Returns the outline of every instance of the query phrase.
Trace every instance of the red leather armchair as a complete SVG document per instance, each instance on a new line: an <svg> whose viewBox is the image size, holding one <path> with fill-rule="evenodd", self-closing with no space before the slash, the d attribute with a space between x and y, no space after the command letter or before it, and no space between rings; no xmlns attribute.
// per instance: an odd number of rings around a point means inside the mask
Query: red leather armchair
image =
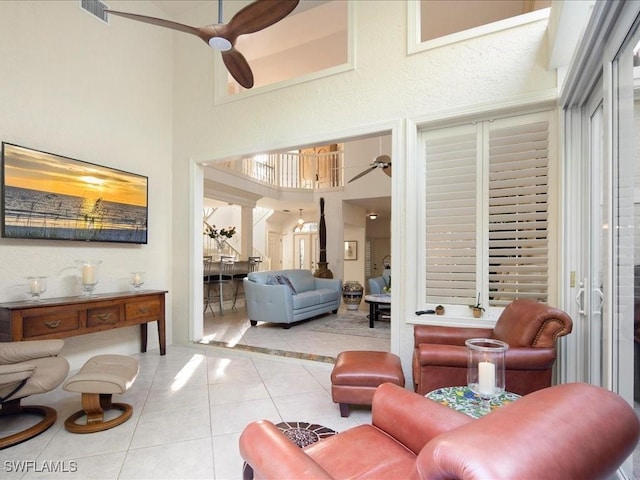
<svg viewBox="0 0 640 480"><path fill-rule="evenodd" d="M507 342L505 382L507 391L523 395L551 386L553 366L556 358L556 339L572 331L572 320L565 312L545 304L530 300L518 299L506 307L493 328L473 328L418 325L414 326L414 355L412 365L412 371L415 391L423 395L435 389L450 386L467 385L468 350L464 341L470 338L491 338Z"/></svg>
<svg viewBox="0 0 640 480"><path fill-rule="evenodd" d="M322 479L347 478L370 479L427 479L431 480L482 479L502 480L527 479L563 480L570 479L606 479L611 475L633 450L640 434L640 424L631 407L619 396L603 388L578 383L555 386L532 393L477 420L393 384L385 383L377 389L373 399L372 424L360 425L300 449L283 435L271 422L264 420L252 423L245 428L239 440L241 455L250 467L245 470L245 478L274 479Z"/></svg>

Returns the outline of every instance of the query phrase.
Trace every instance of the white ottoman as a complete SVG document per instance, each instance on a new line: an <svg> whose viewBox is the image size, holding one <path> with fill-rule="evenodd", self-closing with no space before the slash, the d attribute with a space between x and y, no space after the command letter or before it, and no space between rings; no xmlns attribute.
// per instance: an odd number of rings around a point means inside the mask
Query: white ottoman
<svg viewBox="0 0 640 480"><path fill-rule="evenodd" d="M132 406L124 403L112 403L112 394L121 394L126 392L136 379L139 368L138 361L128 356L107 354L95 356L88 360L78 373L67 380L63 386L64 390L82 394L82 405L83 409L71 415L65 422L65 428L71 433L93 433L111 428L123 423L131 417L133 410ZM121 410L122 414L110 420L104 421L104 412L113 408ZM86 416L86 424L79 424L75 422L82 416Z"/></svg>

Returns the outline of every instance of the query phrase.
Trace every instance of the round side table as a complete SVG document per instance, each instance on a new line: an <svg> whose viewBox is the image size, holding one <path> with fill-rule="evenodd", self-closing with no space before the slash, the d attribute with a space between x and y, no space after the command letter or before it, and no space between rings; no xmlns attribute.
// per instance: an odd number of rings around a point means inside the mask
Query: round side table
<svg viewBox="0 0 640 480"><path fill-rule="evenodd" d="M483 411L480 398L466 386L455 386L453 387L445 387L428 392L425 396L430 399L475 418L479 418L488 412ZM502 406L512 402L522 397L517 394L506 391L490 400L490 407L492 411Z"/></svg>

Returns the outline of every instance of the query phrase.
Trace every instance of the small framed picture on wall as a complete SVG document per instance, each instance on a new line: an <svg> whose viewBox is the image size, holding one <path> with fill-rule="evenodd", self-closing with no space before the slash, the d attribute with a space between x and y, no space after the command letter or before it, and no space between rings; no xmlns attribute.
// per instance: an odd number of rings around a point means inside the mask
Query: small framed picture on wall
<svg viewBox="0 0 640 480"><path fill-rule="evenodd" d="M345 241L344 244L344 260L357 260L357 241Z"/></svg>

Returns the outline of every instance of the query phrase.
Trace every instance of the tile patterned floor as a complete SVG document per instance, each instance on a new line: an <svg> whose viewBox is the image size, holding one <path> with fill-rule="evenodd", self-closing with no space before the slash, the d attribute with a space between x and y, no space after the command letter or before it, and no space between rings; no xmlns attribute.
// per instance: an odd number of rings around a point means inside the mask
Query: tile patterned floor
<svg viewBox="0 0 640 480"><path fill-rule="evenodd" d="M38 437L0 452L0 468L2 480L19 479L241 479L243 463L238 451L238 438L243 428L253 420L266 418L276 423L283 421L303 421L320 424L339 431L371 421L370 408L354 407L349 418L340 418L338 406L330 400L330 363L287 358L225 348L194 344L167 347L167 355L161 357L156 350L132 356L140 362L140 374L129 391L113 399L133 404L134 414L129 421L111 430L87 435L70 434L63 428L64 419L80 407L80 397L59 388L52 392L28 398L25 402L50 405L59 412L55 425ZM287 330L269 327L247 330L240 336L243 313L228 314L217 316L207 329L208 335L228 336L249 344L304 350L323 355L333 355L347 348L388 349L388 342L370 338L340 339L334 334L313 335L301 324ZM0 424L1 432L20 428L22 421Z"/></svg>

